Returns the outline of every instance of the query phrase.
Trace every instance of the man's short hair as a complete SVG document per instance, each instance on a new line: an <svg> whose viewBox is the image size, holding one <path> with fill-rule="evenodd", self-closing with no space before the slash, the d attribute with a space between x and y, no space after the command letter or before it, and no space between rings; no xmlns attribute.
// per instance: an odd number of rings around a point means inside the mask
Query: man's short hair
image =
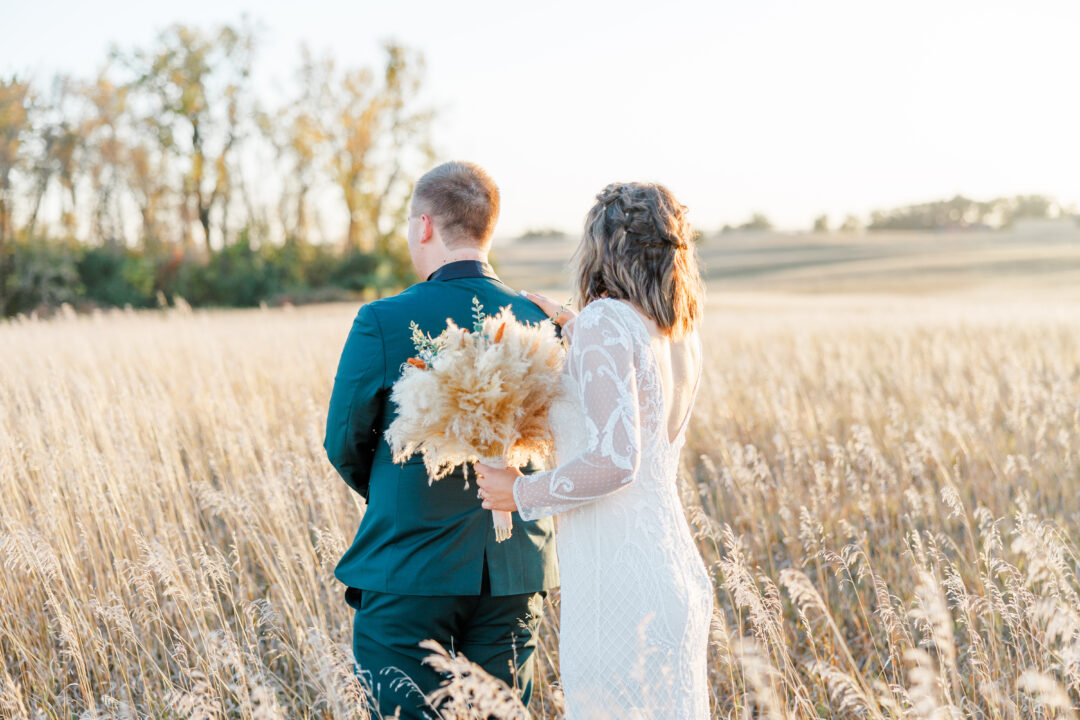
<svg viewBox="0 0 1080 720"><path fill-rule="evenodd" d="M471 246L483 247L490 241L499 214L500 197L498 188L490 176L476 164L460 161L451 161L439 165L422 176L416 183L412 200L414 212L421 212L437 218L444 244L451 248Z"/></svg>

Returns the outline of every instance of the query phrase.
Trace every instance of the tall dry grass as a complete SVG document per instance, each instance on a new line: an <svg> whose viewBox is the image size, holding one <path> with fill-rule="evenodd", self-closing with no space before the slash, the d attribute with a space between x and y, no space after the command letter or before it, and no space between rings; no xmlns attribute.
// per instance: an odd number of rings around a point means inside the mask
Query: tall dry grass
<svg viewBox="0 0 1080 720"><path fill-rule="evenodd" d="M706 378L684 452L681 484L692 527L715 580L717 598L710 658L714 715L723 718L1076 718L1080 693L1080 469L1080 311L1069 308L944 301L857 306L824 299L722 300L710 308ZM0 324L0 718L366 718L350 666L350 612L331 573L364 509L326 462L320 445L330 383L354 308L336 307L291 311L125 313ZM544 622L534 717L558 717L556 603ZM472 670L445 656L439 660L467 692Z"/></svg>

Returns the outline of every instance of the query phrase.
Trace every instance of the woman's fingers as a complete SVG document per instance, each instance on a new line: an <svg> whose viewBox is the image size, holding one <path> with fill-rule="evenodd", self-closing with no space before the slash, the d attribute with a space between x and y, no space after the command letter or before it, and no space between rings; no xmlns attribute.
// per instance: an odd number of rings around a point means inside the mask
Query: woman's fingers
<svg viewBox="0 0 1080 720"><path fill-rule="evenodd" d="M550 317L558 313L561 306L553 300L544 295L523 290L521 291L524 296L538 306Z"/></svg>
<svg viewBox="0 0 1080 720"><path fill-rule="evenodd" d="M531 301L543 310L548 317L561 326L577 314L564 305L562 305L542 294L522 290L521 294Z"/></svg>

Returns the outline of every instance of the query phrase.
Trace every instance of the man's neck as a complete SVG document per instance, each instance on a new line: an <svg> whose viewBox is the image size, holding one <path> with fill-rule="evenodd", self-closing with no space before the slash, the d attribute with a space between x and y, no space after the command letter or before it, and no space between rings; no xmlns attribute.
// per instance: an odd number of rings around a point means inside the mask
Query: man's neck
<svg viewBox="0 0 1080 720"><path fill-rule="evenodd" d="M438 265L434 266L428 274L430 274L442 267L450 263L465 260L470 260L488 263L488 255L487 251L476 248L460 248L462 249L448 250L442 257Z"/></svg>

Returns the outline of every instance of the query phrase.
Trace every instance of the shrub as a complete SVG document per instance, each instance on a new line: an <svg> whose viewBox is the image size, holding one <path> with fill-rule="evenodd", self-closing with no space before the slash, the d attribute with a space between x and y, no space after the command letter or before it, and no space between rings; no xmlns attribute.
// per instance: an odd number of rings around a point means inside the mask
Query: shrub
<svg viewBox="0 0 1080 720"><path fill-rule="evenodd" d="M74 302L80 297L82 290L77 264L79 247L74 240L50 240L30 238L15 240L13 245L6 286L5 312L10 315L31 311L43 307L56 307L65 302Z"/></svg>
<svg viewBox="0 0 1080 720"><path fill-rule="evenodd" d="M160 293L170 301L182 296L192 306L242 307L269 304L317 302L348 299L370 289L380 295L416 281L406 244L391 242L384 253L349 252L343 255L337 249L289 237L284 244L253 243L249 231L243 230L236 241L207 256L197 250L174 245L154 251L111 245L86 247L73 239L59 240L41 238L23 239L13 244L5 267L6 287L0 301L0 313L6 315L59 306L63 302L105 306L155 307Z"/></svg>
<svg viewBox="0 0 1080 720"><path fill-rule="evenodd" d="M148 307L154 305L155 289L155 265L141 253L125 248L110 246L86 248L77 263L77 271L83 287L85 298L101 305L112 306L131 305L135 307Z"/></svg>

